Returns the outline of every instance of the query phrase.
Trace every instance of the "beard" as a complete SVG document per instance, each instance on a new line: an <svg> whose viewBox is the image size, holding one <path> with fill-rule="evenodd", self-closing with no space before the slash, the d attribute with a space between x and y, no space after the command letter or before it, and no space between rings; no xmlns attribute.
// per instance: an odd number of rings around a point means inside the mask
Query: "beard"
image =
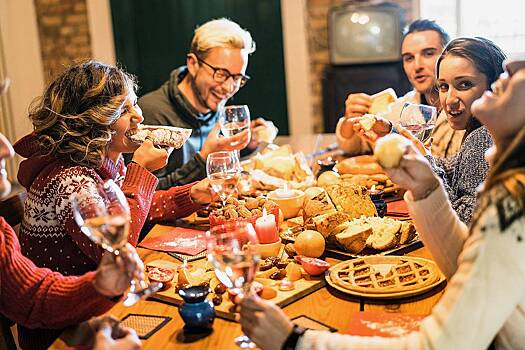
<svg viewBox="0 0 525 350"><path fill-rule="evenodd" d="M196 80L193 76L189 75L188 74L188 78L190 78L190 81L189 81L191 89L193 93L196 97L199 103L206 108L210 110L211 110L210 106L208 104L205 99L202 95L199 89L196 84L195 80Z"/></svg>

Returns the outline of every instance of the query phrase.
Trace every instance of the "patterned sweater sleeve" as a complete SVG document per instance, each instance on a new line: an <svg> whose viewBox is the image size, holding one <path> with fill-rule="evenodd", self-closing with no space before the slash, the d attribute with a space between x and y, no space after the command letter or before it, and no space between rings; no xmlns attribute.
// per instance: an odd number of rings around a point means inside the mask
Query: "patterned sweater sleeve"
<svg viewBox="0 0 525 350"><path fill-rule="evenodd" d="M31 328L61 328L84 321L95 315L103 314L115 304L95 290L92 283L95 273L91 272L79 277L65 277L48 269L38 268L28 259L21 254L19 243L12 229L2 217L0 220L0 312L12 321Z"/></svg>
<svg viewBox="0 0 525 350"><path fill-rule="evenodd" d="M202 206L192 201L190 194L190 190L195 183L189 183L191 184L173 187L167 190L156 191L153 197L152 204L149 214L148 225L152 225L156 223L170 222L174 222L176 219L187 216L195 211L199 210Z"/></svg>
<svg viewBox="0 0 525 350"><path fill-rule="evenodd" d="M429 316L422 321L419 332L414 332L404 337L394 338L349 336L316 331L307 331L298 344L298 350L386 349L486 349L497 335L496 342L507 343L506 348L519 348L525 339L522 331L524 326L523 305L525 285L525 244L521 237L525 219L523 212L519 215L506 215L501 221L501 210L492 206L485 210L470 233L458 261L458 269L450 281L444 294ZM516 204L508 203L503 207L516 208Z"/></svg>
<svg viewBox="0 0 525 350"><path fill-rule="evenodd" d="M64 221L63 224L67 232L72 238L82 252L95 262L99 261L103 253L103 249L89 240L87 236L81 232L73 217L69 197L73 192L95 202L102 200L97 193L97 184L100 180L97 174L91 169L79 167L83 171L79 175L70 178L72 185L66 187L66 191L62 196L67 199L67 205L61 204L61 201L57 201L57 212ZM156 177L151 173L137 164L130 164L121 187L127 198L130 209L130 226L128 242L134 246L136 246L138 242L140 232L146 220L151 203L151 199L158 181Z"/></svg>

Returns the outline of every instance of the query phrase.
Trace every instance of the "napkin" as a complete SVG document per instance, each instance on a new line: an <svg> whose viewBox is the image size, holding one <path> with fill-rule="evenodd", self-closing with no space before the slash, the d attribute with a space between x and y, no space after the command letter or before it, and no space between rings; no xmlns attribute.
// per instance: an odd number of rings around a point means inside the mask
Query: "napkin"
<svg viewBox="0 0 525 350"><path fill-rule="evenodd" d="M408 217L409 215L407 204L404 200L398 200L400 201L396 201L387 203L387 210L386 215Z"/></svg>
<svg viewBox="0 0 525 350"><path fill-rule="evenodd" d="M189 255L196 255L202 252L206 249L206 240L204 231L178 227L176 227L169 231L154 237L146 237L138 246L149 249L167 252L174 252Z"/></svg>

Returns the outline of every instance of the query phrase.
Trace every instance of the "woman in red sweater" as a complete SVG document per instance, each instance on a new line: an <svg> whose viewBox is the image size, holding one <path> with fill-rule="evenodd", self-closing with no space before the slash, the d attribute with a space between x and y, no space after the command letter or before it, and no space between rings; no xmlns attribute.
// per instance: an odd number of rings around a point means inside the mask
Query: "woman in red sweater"
<svg viewBox="0 0 525 350"><path fill-rule="evenodd" d="M34 127L34 132L18 141L14 146L17 153L26 158L20 165L18 180L28 191L20 233L20 241L23 254L30 258L37 266L49 268L67 275L79 275L95 269L102 254L102 249L83 234L74 220L69 199L72 193L95 196L97 183L113 178L120 185L128 200L131 214L128 242L135 246L138 242L139 234L144 225L173 220L188 215L210 201L211 193L206 181L155 192L158 181L152 172L164 166L168 157L166 149L156 149L149 140L139 146L128 138L138 127L143 120L142 113L137 104L136 85L132 77L118 68L94 61L88 61L71 67L55 79L47 88L42 97L33 104L29 115ZM122 157L122 153L133 153L132 163L126 168ZM29 338L28 330L22 330L21 335Z"/></svg>
<svg viewBox="0 0 525 350"><path fill-rule="evenodd" d="M28 327L60 328L76 324L96 315L106 313L127 289L133 275L139 276L144 272L142 263L131 246L118 260L110 254L104 255L96 271L87 273L79 277L65 277L48 269L36 267L33 262L21 254L18 240L14 231L4 218L0 217L0 314L12 321ZM13 148L4 135L0 133L0 199L8 194L11 188L4 166L5 160L14 154ZM124 339L114 340L105 333L97 334L97 345L127 345L126 349L137 348L140 344L134 332L128 329ZM5 82L0 82L0 95L7 87Z"/></svg>

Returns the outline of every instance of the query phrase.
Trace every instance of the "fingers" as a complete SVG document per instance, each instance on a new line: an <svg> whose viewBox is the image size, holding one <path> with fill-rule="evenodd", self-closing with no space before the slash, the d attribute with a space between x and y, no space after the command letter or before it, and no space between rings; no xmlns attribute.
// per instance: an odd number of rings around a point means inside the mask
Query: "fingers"
<svg viewBox="0 0 525 350"><path fill-rule="evenodd" d="M351 117L360 116L367 113L371 105L371 99L369 95L362 93L356 94L350 94L345 102L345 116Z"/></svg>
<svg viewBox="0 0 525 350"><path fill-rule="evenodd" d="M118 340L118 343L122 345L121 349L127 349L131 350L136 349L140 349L141 347L141 342L136 333L133 329L128 329L128 334L124 337Z"/></svg>
<svg viewBox="0 0 525 350"><path fill-rule="evenodd" d="M100 347L100 344L105 344L114 342L111 336L112 332L112 328L110 324L106 322L102 322L104 323L101 323L96 333L95 338L95 344Z"/></svg>
<svg viewBox="0 0 525 350"><path fill-rule="evenodd" d="M218 142L221 146L222 150L227 151L239 150L246 147L246 146L250 141L250 137L251 133L250 130L245 130L240 133L229 137L221 137Z"/></svg>

